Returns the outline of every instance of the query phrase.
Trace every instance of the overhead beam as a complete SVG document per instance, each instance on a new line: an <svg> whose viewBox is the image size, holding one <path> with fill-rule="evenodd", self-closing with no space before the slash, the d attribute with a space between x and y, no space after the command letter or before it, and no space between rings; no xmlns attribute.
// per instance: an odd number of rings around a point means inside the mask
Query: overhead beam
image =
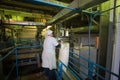
<svg viewBox="0 0 120 80"><path fill-rule="evenodd" d="M30 26L45 26L45 24L44 23L36 22L27 22L23 21L25 22L21 22L15 21L17 22L13 21L15 22L5 22L2 24L7 25L17 25Z"/></svg>
<svg viewBox="0 0 120 80"><path fill-rule="evenodd" d="M22 11L34 13L40 13L45 14L54 15L60 10L62 9L55 7L50 7L43 5L38 5L40 4L37 5L32 3L17 1L14 0L10 1L2 0L0 3L0 8L13 10ZM48 14L48 12L49 12L49 13Z"/></svg>
<svg viewBox="0 0 120 80"><path fill-rule="evenodd" d="M5 9L9 10L13 10L18 11L31 13L35 13L47 15L55 15L57 12L54 11L53 13L53 10L49 10L37 9L30 7L32 8L29 7L17 6L13 4L14 5L1 4L0 3L0 8L3 9L7 10ZM48 12L49 12L49 13L48 14Z"/></svg>
<svg viewBox="0 0 120 80"><path fill-rule="evenodd" d="M58 14L53 17L54 18L46 23L51 24L64 19L74 14L79 11L84 10L91 7L106 1L108 0L75 0L67 7L69 8L65 8L58 13Z"/></svg>
<svg viewBox="0 0 120 80"><path fill-rule="evenodd" d="M65 8L68 4L63 3L61 2L55 1L43 0L23 0L25 1L37 4L50 6L60 8Z"/></svg>
<svg viewBox="0 0 120 80"><path fill-rule="evenodd" d="M71 32L77 33L88 32L89 28L89 26L84 26L82 27L69 29L73 31ZM92 27L91 25L91 31L94 32L99 32L99 27L97 25L93 25Z"/></svg>
<svg viewBox="0 0 120 80"><path fill-rule="evenodd" d="M38 13L40 14L37 13L33 13L20 11L12 10L4 9L0 8L0 12L1 10L0 14L4 13L2 14L7 15L12 15L17 16L30 17L37 17L46 16L43 14Z"/></svg>

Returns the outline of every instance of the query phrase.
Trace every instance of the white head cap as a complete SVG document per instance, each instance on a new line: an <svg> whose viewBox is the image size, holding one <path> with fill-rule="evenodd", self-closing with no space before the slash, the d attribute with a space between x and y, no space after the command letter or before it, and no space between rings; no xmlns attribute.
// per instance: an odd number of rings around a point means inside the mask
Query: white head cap
<svg viewBox="0 0 120 80"><path fill-rule="evenodd" d="M53 31L51 30L47 30L46 33L47 36L53 33Z"/></svg>

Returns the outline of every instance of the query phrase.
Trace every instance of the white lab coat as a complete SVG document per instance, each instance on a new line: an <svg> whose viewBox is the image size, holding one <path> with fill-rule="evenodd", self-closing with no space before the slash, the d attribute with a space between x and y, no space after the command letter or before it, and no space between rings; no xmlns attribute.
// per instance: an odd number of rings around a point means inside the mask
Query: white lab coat
<svg viewBox="0 0 120 80"><path fill-rule="evenodd" d="M45 68L49 68L50 70L55 69L56 69L56 60L55 49L58 44L57 40L53 37L47 36L45 40L44 41L43 47L42 58L42 67Z"/></svg>

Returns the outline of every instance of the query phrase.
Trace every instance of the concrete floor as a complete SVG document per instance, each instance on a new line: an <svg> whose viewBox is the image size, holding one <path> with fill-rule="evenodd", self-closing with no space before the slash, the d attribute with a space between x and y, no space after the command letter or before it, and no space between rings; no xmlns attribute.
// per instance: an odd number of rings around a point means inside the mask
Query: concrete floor
<svg viewBox="0 0 120 80"><path fill-rule="evenodd" d="M43 70L44 69L40 67L39 69L37 66L38 65L27 65L29 66L25 66L19 67L19 80L47 80Z"/></svg>
<svg viewBox="0 0 120 80"><path fill-rule="evenodd" d="M47 80L46 75L45 77L44 73L40 72L39 73L35 73L23 76L20 77L20 80Z"/></svg>

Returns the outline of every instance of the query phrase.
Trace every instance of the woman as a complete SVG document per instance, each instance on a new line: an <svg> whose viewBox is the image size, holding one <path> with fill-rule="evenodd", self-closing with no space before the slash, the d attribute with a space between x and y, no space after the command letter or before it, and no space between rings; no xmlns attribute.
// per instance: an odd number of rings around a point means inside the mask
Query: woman
<svg viewBox="0 0 120 80"><path fill-rule="evenodd" d="M55 51L56 47L58 44L57 40L53 37L53 31L49 30L47 30L46 33L46 37L44 41L43 47L42 58L42 66L45 70L46 76L47 76L49 80L55 80L53 79L54 69L56 69L56 55Z"/></svg>

